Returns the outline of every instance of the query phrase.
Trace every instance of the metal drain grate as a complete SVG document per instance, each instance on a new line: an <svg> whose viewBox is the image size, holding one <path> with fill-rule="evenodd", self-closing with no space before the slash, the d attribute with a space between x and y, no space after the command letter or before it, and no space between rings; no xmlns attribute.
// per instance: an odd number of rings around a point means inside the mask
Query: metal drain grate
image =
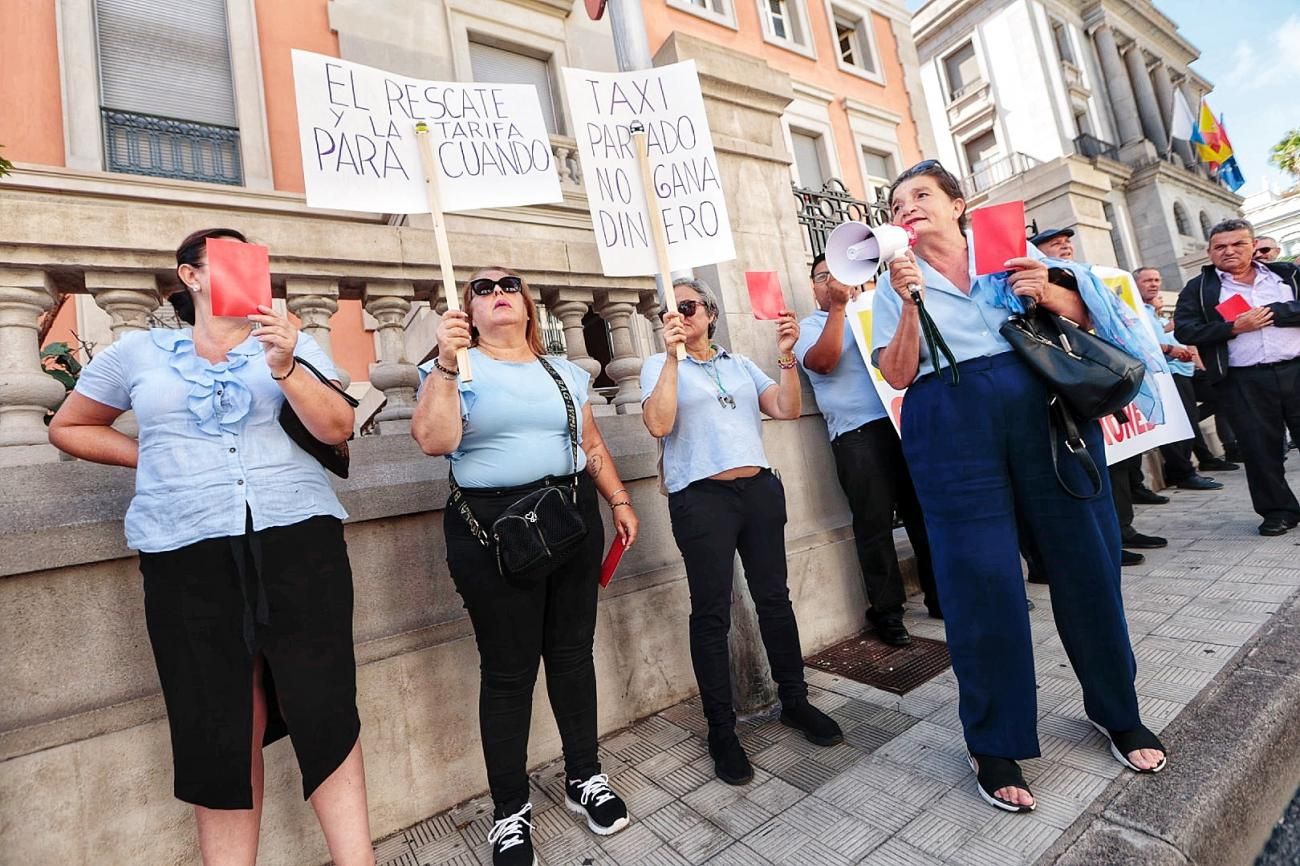
<svg viewBox="0 0 1300 866"><path fill-rule="evenodd" d="M913 636L911 644L904 647L894 647L880 641L873 632L868 631L833 646L805 660L809 666L884 690L901 695L928 681L950 667L950 660L945 643Z"/></svg>

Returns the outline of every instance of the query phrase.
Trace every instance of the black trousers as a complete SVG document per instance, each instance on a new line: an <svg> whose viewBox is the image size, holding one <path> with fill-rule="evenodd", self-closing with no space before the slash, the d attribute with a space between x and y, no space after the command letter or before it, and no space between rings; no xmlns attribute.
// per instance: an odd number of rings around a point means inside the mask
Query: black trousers
<svg viewBox="0 0 1300 866"><path fill-rule="evenodd" d="M1174 374L1173 377L1183 406L1192 428L1193 438L1160 446L1160 451L1164 461L1165 479L1168 484L1176 484L1189 478L1196 474L1196 467L1190 462L1193 451L1199 461L1209 461L1213 456L1206 443L1199 427L1199 414L1192 377Z"/></svg>
<svg viewBox="0 0 1300 866"><path fill-rule="evenodd" d="M1134 517L1131 480L1135 472L1141 479L1141 464L1143 455L1139 454L1108 466L1111 483L1111 493L1122 536L1131 534Z"/></svg>
<svg viewBox="0 0 1300 866"><path fill-rule="evenodd" d="M938 608L939 604L925 525L897 435L890 419L882 418L840 435L831 442L840 484L848 500L853 517L855 543L869 606L866 617L874 622L901 618L906 597L893 538L893 513L897 507L916 556L918 574L928 607Z"/></svg>
<svg viewBox="0 0 1300 866"><path fill-rule="evenodd" d="M1300 504L1285 478L1283 442L1285 429L1289 429L1293 439L1300 440L1300 358L1277 364L1230 368L1228 375L1218 388L1226 397L1226 404L1243 458L1253 507L1263 517L1300 518Z"/></svg>
<svg viewBox="0 0 1300 866"><path fill-rule="evenodd" d="M1206 371L1198 370L1193 374L1193 386L1196 397L1199 402L1199 420L1214 417L1217 436L1225 449L1237 447L1237 439L1229 418L1229 414L1224 405L1226 398L1222 388L1210 384Z"/></svg>
<svg viewBox="0 0 1300 866"><path fill-rule="evenodd" d="M585 778L598 772L596 680L592 655L604 535L595 487L587 473L580 473L579 500L589 532L576 554L563 565L528 582L509 581L499 574L493 553L473 537L463 517L450 505L443 514L449 571L471 619L480 656L479 722L490 791L496 806L516 809L529 799L527 756L533 693L540 661L545 658L548 695L561 738L568 778ZM487 527L526 490L515 488L496 492L465 488L465 493L476 519Z"/></svg>
<svg viewBox="0 0 1300 866"><path fill-rule="evenodd" d="M759 621L760 632L781 702L788 707L807 699L799 634L788 591L784 528L787 518L783 484L769 469L752 477L728 481L700 480L668 496L673 535L684 560L691 597L690 649L705 716L711 728L731 728L735 724L728 639L730 624L734 556L739 553Z"/></svg>

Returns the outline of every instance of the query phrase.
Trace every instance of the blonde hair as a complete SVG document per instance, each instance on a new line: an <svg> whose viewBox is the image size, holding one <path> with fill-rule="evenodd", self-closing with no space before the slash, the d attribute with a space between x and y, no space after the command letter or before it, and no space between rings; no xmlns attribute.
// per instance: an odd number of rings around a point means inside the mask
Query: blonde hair
<svg viewBox="0 0 1300 866"><path fill-rule="evenodd" d="M471 338L471 347L478 344L478 330L474 327L471 306L474 295L470 287L472 282L490 272L499 272L506 275L518 277L522 283L520 292L528 318L525 333L527 345L534 355L541 356L547 354L541 338L541 324L537 307L526 279L521 275L509 268L498 266L490 266L476 270L465 283L462 290L462 306L470 320Z"/></svg>

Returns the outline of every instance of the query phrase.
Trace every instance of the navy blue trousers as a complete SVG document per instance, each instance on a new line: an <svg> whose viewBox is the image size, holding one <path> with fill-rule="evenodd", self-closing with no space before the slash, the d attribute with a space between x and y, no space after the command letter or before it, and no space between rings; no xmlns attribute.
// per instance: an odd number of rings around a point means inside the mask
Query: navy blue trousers
<svg viewBox="0 0 1300 866"><path fill-rule="evenodd" d="M957 387L928 375L910 387L902 409L902 444L926 521L953 668L959 683L959 712L970 752L1013 759L1038 757L1036 688L1033 649L1019 554L1019 531L1028 532L1049 574L1053 614L1064 648L1081 683L1087 716L1110 730L1130 730L1140 724L1134 682L1136 668L1123 609L1120 584L1120 532L1111 496L1100 427L1094 423L1081 426L1089 450L1101 471L1103 490L1089 500L1072 499L1058 484L1050 457L1047 389L1013 352L962 362ZM1091 489L1085 474L1060 444L1062 473L1076 490Z"/></svg>

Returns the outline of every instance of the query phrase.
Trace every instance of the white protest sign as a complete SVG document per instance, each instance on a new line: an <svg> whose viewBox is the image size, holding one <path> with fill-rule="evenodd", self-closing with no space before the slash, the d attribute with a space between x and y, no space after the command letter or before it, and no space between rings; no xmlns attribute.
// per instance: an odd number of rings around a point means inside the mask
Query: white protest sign
<svg viewBox="0 0 1300 866"><path fill-rule="evenodd" d="M634 120L645 125L657 208L662 215L672 271L734 259L735 253L727 208L694 61L687 61L663 67L622 73L607 73L568 68L562 70L575 130L593 227L605 276L638 276L658 273L654 241L629 125Z"/></svg>
<svg viewBox="0 0 1300 866"><path fill-rule="evenodd" d="M455 211L562 201L562 193L536 89L533 85L428 81L401 76L335 58L294 49L292 53L299 131L307 204L312 207L387 213L429 213L415 128L419 120L428 123L439 171L442 210Z"/></svg>
<svg viewBox="0 0 1300 866"><path fill-rule="evenodd" d="M872 340L872 308L875 290L869 289L862 292L846 305L846 317L855 339L858 348L870 374L872 383L896 430L900 430L901 409L906 390L895 389L885 380L883 374L871 362Z"/></svg>

